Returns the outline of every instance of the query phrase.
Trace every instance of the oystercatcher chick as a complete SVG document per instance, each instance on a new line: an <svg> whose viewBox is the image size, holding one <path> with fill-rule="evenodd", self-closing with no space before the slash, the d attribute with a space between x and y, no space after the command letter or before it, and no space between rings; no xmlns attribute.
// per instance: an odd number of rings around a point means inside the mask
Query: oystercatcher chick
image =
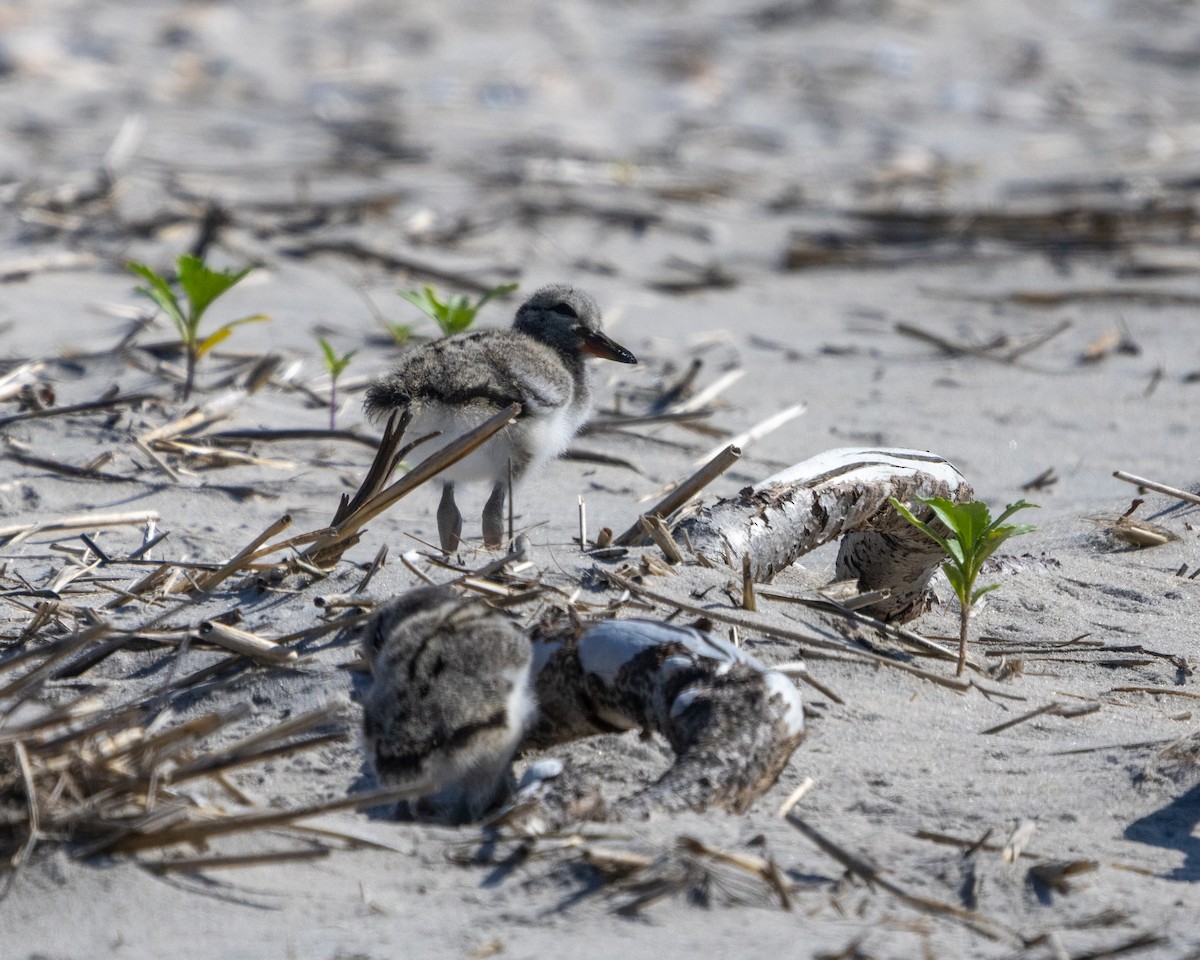
<svg viewBox="0 0 1200 960"><path fill-rule="evenodd" d="M408 407L414 415L410 429L420 433L439 431L448 439L464 434L516 401L522 408L517 420L446 472L437 519L441 549L450 556L461 543L462 517L455 501L455 483L484 479L493 483L482 516L484 544L492 549L500 546L503 538L503 506L510 474L517 481L544 463L560 455L589 417L592 407L591 373L587 361L592 356L623 363L636 364L635 355L603 333L599 308L589 295L569 284L553 284L537 290L517 311L512 328L473 331L425 344L406 353L391 371L374 382L367 392L365 407L368 415L378 419L398 407Z"/></svg>

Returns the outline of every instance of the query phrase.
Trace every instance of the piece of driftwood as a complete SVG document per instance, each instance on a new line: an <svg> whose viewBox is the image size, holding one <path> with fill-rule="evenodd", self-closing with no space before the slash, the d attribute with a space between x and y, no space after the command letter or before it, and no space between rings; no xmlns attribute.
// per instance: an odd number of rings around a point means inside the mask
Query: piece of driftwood
<svg viewBox="0 0 1200 960"><path fill-rule="evenodd" d="M581 625L570 618L542 624L533 633L531 649L509 617L477 601L463 601L443 587L420 589L390 602L375 614L366 631L365 652L372 669L372 687L364 699L364 734L375 767L382 780L396 785L423 777L435 784L413 811L456 823L477 819L509 792L511 759L519 750L543 748L594 735L636 729L663 735L677 755L675 761L653 785L616 803L612 814L641 817L656 809L704 809L713 805L740 813L772 785L805 734L800 693L790 679L704 629L643 620L611 620ZM568 810L569 804L549 802L548 809Z"/></svg>
<svg viewBox="0 0 1200 960"><path fill-rule="evenodd" d="M907 621L928 609L928 583L944 558L940 547L898 515L889 502L891 496L908 503L918 496L967 501L973 497L972 489L956 468L942 458L926 452L901 449L840 448L826 452L788 468L729 499L721 500L678 524L674 536L698 554L738 569L748 554L754 581L765 582L806 553L840 537L842 541L836 563L835 580L857 579L860 592L887 591L887 597L863 609L872 616L887 621Z"/></svg>
<svg viewBox="0 0 1200 960"><path fill-rule="evenodd" d="M674 763L654 784L615 805L617 813L642 815L655 809L702 810L712 805L742 813L773 784L805 734L800 693L788 676L770 669L743 650L702 627L633 619L604 621L579 627L569 621L539 628L534 635L533 674L539 712L521 747L542 748L586 736L633 729L662 734L677 755Z"/></svg>

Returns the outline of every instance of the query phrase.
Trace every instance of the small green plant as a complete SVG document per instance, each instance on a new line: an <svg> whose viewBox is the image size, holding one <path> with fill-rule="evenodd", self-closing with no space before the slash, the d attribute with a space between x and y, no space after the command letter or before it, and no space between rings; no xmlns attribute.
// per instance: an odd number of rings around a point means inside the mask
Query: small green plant
<svg viewBox="0 0 1200 960"><path fill-rule="evenodd" d="M177 283L183 291L186 302L186 310L173 291L169 281L145 264L134 262L128 264L128 270L146 281L146 286L138 287L137 292L153 300L172 320L179 332L187 363L183 399L189 399L193 388L196 362L205 354L228 337L234 328L243 324L270 320L265 314L256 314L228 322L202 338L199 332L200 320L212 303L239 282L253 269L249 266L239 271L210 269L200 258L184 254L176 260Z"/></svg>
<svg viewBox="0 0 1200 960"><path fill-rule="evenodd" d="M1023 524L1004 525L1004 521L1019 510L1039 507L1023 500L1008 505L1000 516L993 521L986 503L978 501L959 503L943 498L915 498L931 509L935 516L948 531L948 536L942 536L927 523L917 518L910 509L893 497L889 500L898 512L910 523L937 543L948 557L943 569L960 603L960 644L956 675L961 676L965 668L970 612L983 595L999 587L997 583L977 588L975 582L984 562L1009 537L1030 533L1036 529L1033 525Z"/></svg>
<svg viewBox="0 0 1200 960"><path fill-rule="evenodd" d="M426 285L419 291L401 291L399 295L420 309L436 322L446 337L467 330L473 322L479 310L494 297L506 295L517 289L518 284L512 283L498 286L486 292L474 304L466 295L452 295L447 297L445 301L441 300L432 286Z"/></svg>
<svg viewBox="0 0 1200 960"><path fill-rule="evenodd" d="M384 329L393 340L396 346L401 347L405 346L411 339L413 335L412 327L407 324L403 324L390 321L380 317L379 321Z"/></svg>
<svg viewBox="0 0 1200 960"><path fill-rule="evenodd" d="M327 370L331 378L330 399L330 430L334 430L336 425L337 393L337 381L358 351L352 350L345 354L339 355L325 338L318 336L318 341L322 349Z"/></svg>

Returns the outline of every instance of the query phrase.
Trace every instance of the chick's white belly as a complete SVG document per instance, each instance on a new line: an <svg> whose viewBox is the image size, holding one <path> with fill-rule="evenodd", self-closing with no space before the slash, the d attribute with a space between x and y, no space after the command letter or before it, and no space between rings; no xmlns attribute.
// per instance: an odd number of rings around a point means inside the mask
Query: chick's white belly
<svg viewBox="0 0 1200 960"><path fill-rule="evenodd" d="M530 468L561 455L586 417L565 407L540 409L501 430L471 454L441 474L443 479L459 483L478 481L498 482L507 478L511 458L518 478ZM440 430L441 436L427 442L415 452L416 457L428 456L487 420L493 414L485 409L451 408L441 405L431 405L418 411L406 433L412 439ZM527 463L523 472L520 463Z"/></svg>

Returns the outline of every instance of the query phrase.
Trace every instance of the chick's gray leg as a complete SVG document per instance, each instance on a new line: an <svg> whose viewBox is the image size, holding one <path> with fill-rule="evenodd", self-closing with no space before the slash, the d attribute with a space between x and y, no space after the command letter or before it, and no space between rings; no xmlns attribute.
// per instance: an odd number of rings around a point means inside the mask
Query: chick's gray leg
<svg viewBox="0 0 1200 960"><path fill-rule="evenodd" d="M507 488L506 482L500 481L494 487L483 509L482 523L484 542L486 547L495 549L501 547L504 539L504 527L503 510Z"/></svg>
<svg viewBox="0 0 1200 960"><path fill-rule="evenodd" d="M453 555L458 549L461 542L462 522L462 516L455 502L454 493L454 486L452 482L444 482L441 499L436 513L441 548L447 556Z"/></svg>

